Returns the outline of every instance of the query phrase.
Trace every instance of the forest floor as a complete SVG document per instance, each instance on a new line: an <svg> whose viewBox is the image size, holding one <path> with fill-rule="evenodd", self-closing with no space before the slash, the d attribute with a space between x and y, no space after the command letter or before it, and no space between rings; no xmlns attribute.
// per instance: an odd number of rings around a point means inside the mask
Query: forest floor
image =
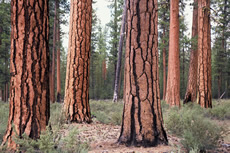
<svg viewBox="0 0 230 153"><path fill-rule="evenodd" d="M212 109L203 109L196 105L184 105L181 109L175 108L171 108L164 102L162 102L162 109L164 120L164 125L167 135L169 143L168 145L161 145L154 147L146 148L121 145L117 143L119 137L121 125L123 106L123 102L113 103L109 100L93 101L91 99L90 103L92 118L92 124L78 124L74 123L70 124L65 124L65 118L61 112L62 104L59 103L51 104L51 112L50 123L52 127L52 136L49 132L44 134L45 139L38 141L35 147L30 145L32 145L31 140L23 140L21 150L22 148L22 152L27 152L27 150L35 150L31 152L68 152L73 152L82 153L86 152L95 153L158 153L187 152L194 153L199 152L195 149L197 145L201 146L203 145L208 149L207 145L211 145L212 148L206 151L212 153L220 152L223 153L230 153L230 100L224 100L220 102L214 100ZM7 125L9 105L6 103L0 102L0 144ZM45 144L47 145L47 151L39 147ZM216 143L216 145L208 143L210 141Z"/></svg>
<svg viewBox="0 0 230 153"><path fill-rule="evenodd" d="M117 141L119 137L120 131L120 126L116 125L108 124L102 124L98 122L94 122L90 124L74 124L68 125L68 129L62 131L65 136L68 135L69 129L73 129L75 126L80 131L77 136L76 139L81 142L87 142L89 145L89 153L163 153L182 152L186 152L186 150L181 143L181 138L171 135L167 135L168 137L169 144L167 145L162 145L154 147L147 148L141 147L134 147L132 146L130 147L123 145L118 144ZM226 135L225 139L220 142L218 147L214 150L210 150L207 152L214 153L218 152L225 153L229 153L230 151L230 134ZM227 124L229 128L230 126L230 121L219 121L218 125L222 126Z"/></svg>

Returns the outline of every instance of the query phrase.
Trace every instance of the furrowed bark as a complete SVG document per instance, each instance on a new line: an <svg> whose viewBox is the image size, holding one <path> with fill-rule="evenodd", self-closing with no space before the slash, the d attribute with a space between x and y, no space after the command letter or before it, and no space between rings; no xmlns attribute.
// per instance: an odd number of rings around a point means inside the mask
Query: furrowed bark
<svg viewBox="0 0 230 153"><path fill-rule="evenodd" d="M190 59L189 72L188 79L187 88L184 100L184 104L189 102L193 102L196 100L197 96L197 76L198 58L198 52L197 47L198 41L197 43L198 29L198 4L197 0L194 0L193 13L192 38L192 49L190 55Z"/></svg>
<svg viewBox="0 0 230 153"><path fill-rule="evenodd" d="M199 1L198 2L198 76L197 84L198 88L197 99L197 103L201 105L201 107L207 108L212 106L211 83L211 36L210 15L210 0L201 0Z"/></svg>
<svg viewBox="0 0 230 153"><path fill-rule="evenodd" d="M91 28L92 10L92 0L71 0L70 17L70 21L69 44L69 48L67 62L66 82L65 91L64 109L65 111L67 121L72 122L76 122L80 123L83 122L87 122L87 123L91 122L91 117L89 103L89 69L90 63L89 59L90 55Z"/></svg>
<svg viewBox="0 0 230 153"><path fill-rule="evenodd" d="M126 45L124 89L124 105L122 125L120 136L118 142L128 145L141 146L149 147L147 146L155 146L159 144L167 144L167 137L163 125L163 121L161 109L159 85L158 56L158 42L157 19L157 0L141 0L137 1L133 0L127 0L127 32Z"/></svg>
<svg viewBox="0 0 230 153"><path fill-rule="evenodd" d="M169 49L168 66L168 70L166 96L166 102L172 106L176 106L180 107L180 68L179 49L179 0L174 0L170 2L170 23L169 42Z"/></svg>
<svg viewBox="0 0 230 153"><path fill-rule="evenodd" d="M50 116L49 85L49 60L48 35L49 31L48 20L48 0L26 0L22 1L16 0L11 0L11 14L12 18L11 25L12 32L11 41L11 56L10 60L11 68L11 78L10 82L11 86L10 95L10 104L8 124L6 132L3 138L3 144L7 143L11 149L16 149L16 145L12 138L17 135L21 137L24 132L31 138L35 139L39 138L41 131L45 130Z"/></svg>

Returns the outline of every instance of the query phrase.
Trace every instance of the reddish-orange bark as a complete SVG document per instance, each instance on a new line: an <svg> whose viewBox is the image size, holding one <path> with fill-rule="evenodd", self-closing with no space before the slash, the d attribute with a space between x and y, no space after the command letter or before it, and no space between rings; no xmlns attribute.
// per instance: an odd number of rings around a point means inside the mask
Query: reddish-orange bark
<svg viewBox="0 0 230 153"><path fill-rule="evenodd" d="M166 102L172 106L179 106L180 108L180 69L179 50L179 0L172 0L174 1L170 1L170 23L169 42L169 48L168 67L167 85L166 94Z"/></svg>
<svg viewBox="0 0 230 153"><path fill-rule="evenodd" d="M197 103L206 108L211 107L212 107L212 103L211 84L211 36L210 15L210 0L199 0L198 3L198 69L197 92L198 90L197 97Z"/></svg>
<svg viewBox="0 0 230 153"><path fill-rule="evenodd" d="M124 106L122 124L121 133L118 141L127 145L144 146L154 146L160 144L167 144L167 137L163 127L163 121L161 109L159 85L158 56L158 42L157 19L157 0L148 1L144 0L127 0L127 28L126 49L125 64L124 93Z"/></svg>
<svg viewBox="0 0 230 153"><path fill-rule="evenodd" d="M89 103L89 82L90 50L91 33L92 15L92 0L71 0L70 17L69 45L69 49L68 53L67 64L66 80L65 93L64 108L67 120L71 122L91 122L91 117Z"/></svg>
<svg viewBox="0 0 230 153"><path fill-rule="evenodd" d="M49 62L48 35L49 31L48 20L48 0L39 0L35 1L33 0L15 1L11 0L12 15L11 28L13 32L11 38L11 57L10 61L11 67L11 78L10 82L11 86L10 97L10 106L8 124L6 132L3 139L3 144L7 143L9 148L15 149L16 145L12 138L17 134L20 138L24 133L34 139L39 138L41 131L46 129L49 118Z"/></svg>
<svg viewBox="0 0 230 153"><path fill-rule="evenodd" d="M194 0L193 15L192 32L192 49L190 55L190 59L189 72L188 79L187 88L184 100L184 103L191 102L189 101L193 102L196 100L197 96L197 76L198 58L198 54L197 47L198 41L197 43L198 29L198 5L197 0Z"/></svg>

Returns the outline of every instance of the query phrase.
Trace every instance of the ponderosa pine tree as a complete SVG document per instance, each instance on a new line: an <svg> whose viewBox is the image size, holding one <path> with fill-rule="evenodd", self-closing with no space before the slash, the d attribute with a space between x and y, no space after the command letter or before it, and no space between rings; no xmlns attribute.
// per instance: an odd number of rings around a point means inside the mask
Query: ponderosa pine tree
<svg viewBox="0 0 230 153"><path fill-rule="evenodd" d="M212 107L211 79L211 36L210 15L210 0L199 0L198 3L198 66L197 95L197 103L201 105L201 107L206 107L204 108Z"/></svg>
<svg viewBox="0 0 230 153"><path fill-rule="evenodd" d="M31 138L35 139L39 138L41 131L45 130L50 116L49 85L49 47L48 43L49 38L48 13L48 0L40 0L36 1L32 0L25 0L23 1L11 1L11 27L12 31L11 40L11 56L10 60L11 66L10 71L11 77L10 86L11 84L10 97L10 106L8 124L6 132L3 139L3 144L7 143L9 148L16 149L16 145L12 138L17 135L21 137L24 133Z"/></svg>
<svg viewBox="0 0 230 153"><path fill-rule="evenodd" d="M169 48L168 67L167 85L166 94L166 102L172 106L179 106L180 108L180 68L179 49L179 0L172 0L174 1L170 1L170 23L169 42Z"/></svg>
<svg viewBox="0 0 230 153"><path fill-rule="evenodd" d="M89 103L89 78L90 56L90 48L91 34L92 4L92 0L71 0L70 17L69 45L69 49L68 54L67 61L66 80L65 89L64 110L66 115L66 119L71 122L76 122L80 123L83 122L87 122L87 123L91 122L91 117Z"/></svg>
<svg viewBox="0 0 230 153"><path fill-rule="evenodd" d="M163 126L163 122L160 99L158 68L158 49L157 6L157 0L141 0L137 1L133 0L127 0L127 27L126 50L125 64L124 103L122 126L120 136L118 141L127 145L142 146L155 146L159 144L167 144L167 137Z"/></svg>
<svg viewBox="0 0 230 153"><path fill-rule="evenodd" d="M188 79L187 88L184 100L184 103L193 102L196 100L197 96L197 75L198 57L197 46L198 28L198 1L196 0L194 0L193 7L193 15L192 32L192 46L190 55L190 59L189 72Z"/></svg>

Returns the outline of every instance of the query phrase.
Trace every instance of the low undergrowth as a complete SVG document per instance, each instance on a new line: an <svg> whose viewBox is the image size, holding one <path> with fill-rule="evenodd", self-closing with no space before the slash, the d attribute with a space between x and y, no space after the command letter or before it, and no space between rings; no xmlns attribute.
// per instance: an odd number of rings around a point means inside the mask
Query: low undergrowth
<svg viewBox="0 0 230 153"><path fill-rule="evenodd" d="M111 101L96 101L92 100L91 102L90 100L90 105L92 117L96 119L98 121L105 124L121 125L122 117L123 107L123 103L119 102L115 103L113 103L111 99Z"/></svg>
<svg viewBox="0 0 230 153"><path fill-rule="evenodd" d="M191 103L185 105L180 109L176 107L170 109L165 112L164 113L164 118L166 130L171 134L181 138L181 142L184 147L185 148L189 151L194 151L196 152L203 151L216 148L219 144L219 142L222 138L222 132L223 134L226 128L218 126L215 122L211 120L213 116L210 112L214 111L210 109L204 109L199 106L199 105ZM213 110L218 110L223 107L216 107L214 106ZM219 118L217 119L221 119L223 118Z"/></svg>
<svg viewBox="0 0 230 153"><path fill-rule="evenodd" d="M213 101L213 109L202 109L199 105L190 103L186 105L182 105L181 110L175 107L170 109L169 105L162 101L162 110L164 118L165 127L168 134L174 135L181 139L181 143L188 151L193 152L197 152L215 148L218 144L218 142L222 137L222 133L225 133L224 128L216 124L216 120L222 121L230 119L230 111L228 110L230 107L230 100L223 100L219 102ZM65 118L62 112L62 104L58 103L54 103L56 104L51 104L51 108L50 113L51 113L49 126L46 131L42 133L39 140L33 140L29 138L25 135L20 139L16 137L15 140L19 145L18 151L25 152L67 152L86 152L90 149L88 143L89 142L81 142L77 139L79 132L77 127L69 129L67 124L65 124ZM93 120L104 124L121 125L123 107L123 103L119 102L114 104L111 99L111 101L97 101L91 100L90 103L91 112ZM0 102L0 143L2 142L2 138L5 132L7 124L9 108L9 103ZM1 147L0 152L4 152L7 147ZM67 133L63 134L63 130L67 131Z"/></svg>

